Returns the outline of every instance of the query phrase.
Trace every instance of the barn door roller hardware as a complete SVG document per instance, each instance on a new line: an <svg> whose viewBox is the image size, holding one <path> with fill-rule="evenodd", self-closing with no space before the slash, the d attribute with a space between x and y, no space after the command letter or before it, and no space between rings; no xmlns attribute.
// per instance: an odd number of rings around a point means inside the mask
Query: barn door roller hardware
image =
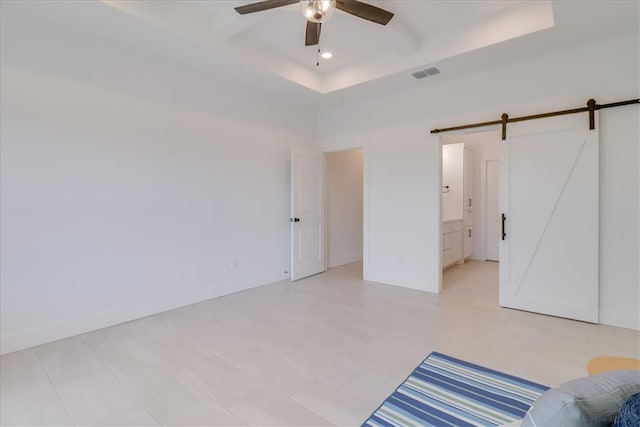
<svg viewBox="0 0 640 427"><path fill-rule="evenodd" d="M564 110L539 114L510 118L507 113L502 114L501 120L476 123L446 128L430 130L432 134L451 131L494 125L501 125L502 131L502 140L506 140L506 133L507 123L511 123L557 116L587 112L589 113L589 130L595 129L595 111L602 109L622 106L636 104L640 103L640 98L605 104L598 105L594 99L589 99L586 107Z"/></svg>

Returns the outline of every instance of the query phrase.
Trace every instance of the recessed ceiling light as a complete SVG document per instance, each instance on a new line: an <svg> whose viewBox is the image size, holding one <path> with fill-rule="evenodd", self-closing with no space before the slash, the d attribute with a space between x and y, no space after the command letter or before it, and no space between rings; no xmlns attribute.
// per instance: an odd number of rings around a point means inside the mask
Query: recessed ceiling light
<svg viewBox="0 0 640 427"><path fill-rule="evenodd" d="M323 52L321 55L322 58L325 59L329 59L333 57L333 54L330 52Z"/></svg>

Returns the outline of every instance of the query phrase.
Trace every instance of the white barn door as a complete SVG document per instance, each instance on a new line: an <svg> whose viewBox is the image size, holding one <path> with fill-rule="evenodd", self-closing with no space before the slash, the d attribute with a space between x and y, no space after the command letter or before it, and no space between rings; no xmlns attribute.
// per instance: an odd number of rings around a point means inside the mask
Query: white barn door
<svg viewBox="0 0 640 427"><path fill-rule="evenodd" d="M597 121L595 130L588 130L588 114L570 115L509 124L507 128L507 140L500 143L500 211L505 215L504 228L505 237L500 242L500 306L597 323L598 319L599 185L599 140Z"/></svg>
<svg viewBox="0 0 640 427"><path fill-rule="evenodd" d="M291 280L296 280L325 271L325 237L324 176L324 154L317 150L300 147L292 147L291 156Z"/></svg>

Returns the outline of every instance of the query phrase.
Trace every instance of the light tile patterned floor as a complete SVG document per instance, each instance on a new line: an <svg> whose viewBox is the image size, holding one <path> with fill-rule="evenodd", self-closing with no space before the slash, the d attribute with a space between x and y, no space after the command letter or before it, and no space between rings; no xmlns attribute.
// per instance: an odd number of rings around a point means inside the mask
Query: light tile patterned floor
<svg viewBox="0 0 640 427"><path fill-rule="evenodd" d="M432 350L551 385L585 375L587 360L605 353L640 358L640 332L498 308L497 302L497 263L469 262L444 271L445 289L440 296L361 280L361 263L347 265L295 283L281 282L3 356L1 360L0 412L2 425L279 425L359 425Z"/></svg>

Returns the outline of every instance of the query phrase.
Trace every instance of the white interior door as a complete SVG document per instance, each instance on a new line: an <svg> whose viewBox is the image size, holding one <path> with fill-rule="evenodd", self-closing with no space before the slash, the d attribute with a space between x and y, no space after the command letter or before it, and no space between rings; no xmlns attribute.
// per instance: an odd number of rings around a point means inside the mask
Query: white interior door
<svg viewBox="0 0 640 427"><path fill-rule="evenodd" d="M499 244L501 237L501 219L499 207L499 160L487 160L486 165L486 260L495 261L499 261Z"/></svg>
<svg viewBox="0 0 640 427"><path fill-rule="evenodd" d="M500 306L508 307L596 323L598 319L598 247L599 225L599 144L598 130L589 130L586 114L570 115L523 122L508 125L507 132L508 139L500 143L500 210L506 215L505 228L506 237L500 243Z"/></svg>
<svg viewBox="0 0 640 427"><path fill-rule="evenodd" d="M317 150L299 147L292 147L291 156L291 271L291 280L296 280L325 271L325 243L324 170L324 154Z"/></svg>

